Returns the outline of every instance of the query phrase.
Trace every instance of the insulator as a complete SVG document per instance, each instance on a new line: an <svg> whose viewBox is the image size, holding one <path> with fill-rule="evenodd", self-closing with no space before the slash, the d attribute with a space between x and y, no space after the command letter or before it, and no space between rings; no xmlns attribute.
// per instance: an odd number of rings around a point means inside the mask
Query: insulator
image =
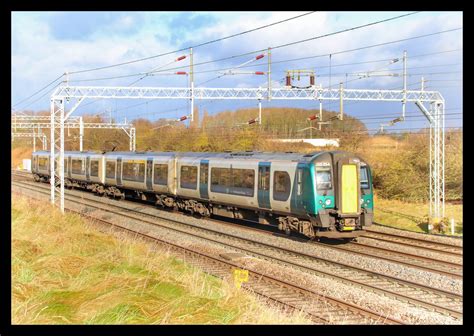
<svg viewBox="0 0 474 336"><path fill-rule="evenodd" d="M257 60L260 59L264 57L264 54L260 54L262 55L258 55L255 59Z"/></svg>
<svg viewBox="0 0 474 336"><path fill-rule="evenodd" d="M178 75L187 75L187 72L181 71L179 71L174 74Z"/></svg>
<svg viewBox="0 0 474 336"><path fill-rule="evenodd" d="M258 71L254 73L256 74L254 75L263 75L266 73L259 71Z"/></svg>
<svg viewBox="0 0 474 336"><path fill-rule="evenodd" d="M180 118L179 121L183 121L189 118L186 116L184 116Z"/></svg>
<svg viewBox="0 0 474 336"><path fill-rule="evenodd" d="M317 115L313 115L309 117L308 116L307 120L310 121L317 119L319 117Z"/></svg>
<svg viewBox="0 0 474 336"><path fill-rule="evenodd" d="M315 79L314 74L311 74L310 77L310 84L311 86L315 85Z"/></svg>
<svg viewBox="0 0 474 336"><path fill-rule="evenodd" d="M249 125L252 124L256 122L256 119L251 119L253 120L249 120L248 123Z"/></svg>
<svg viewBox="0 0 474 336"><path fill-rule="evenodd" d="M292 76L288 75L286 77L286 86L291 86L291 77Z"/></svg>
<svg viewBox="0 0 474 336"><path fill-rule="evenodd" d="M179 61L184 59L188 56L184 55L176 59L176 61Z"/></svg>

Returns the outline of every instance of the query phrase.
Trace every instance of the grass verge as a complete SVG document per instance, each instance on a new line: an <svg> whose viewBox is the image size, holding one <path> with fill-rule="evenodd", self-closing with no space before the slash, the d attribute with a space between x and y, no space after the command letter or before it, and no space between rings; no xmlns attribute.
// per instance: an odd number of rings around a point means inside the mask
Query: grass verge
<svg viewBox="0 0 474 336"><path fill-rule="evenodd" d="M275 308L264 304L246 292L236 289L233 284L210 276L145 242L133 239L126 235L114 235L99 231L89 222L77 215L69 214L62 215L48 204L38 202L21 196L12 195L12 324L299 324L308 323L301 313L285 314Z"/></svg>
<svg viewBox="0 0 474 336"><path fill-rule="evenodd" d="M390 200L384 199L375 195L374 202L374 221L384 225L416 232L427 232L427 217L429 213L429 203L421 203L405 202L397 200ZM463 235L463 204L445 204L445 212L446 218L450 220L452 217L455 221L455 235ZM448 226L446 230L446 234L451 234L450 226Z"/></svg>

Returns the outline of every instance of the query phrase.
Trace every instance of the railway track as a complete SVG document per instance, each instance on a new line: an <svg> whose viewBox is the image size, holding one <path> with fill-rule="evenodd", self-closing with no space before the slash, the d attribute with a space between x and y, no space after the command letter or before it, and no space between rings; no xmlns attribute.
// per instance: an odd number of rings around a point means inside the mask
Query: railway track
<svg viewBox="0 0 474 336"><path fill-rule="evenodd" d="M348 244L332 245L326 243L314 242L317 244L322 244L327 247L347 251L361 255L398 263L404 265L445 275L462 280L462 274L463 270L462 261L456 262L445 261L434 258L392 249L379 246L374 246L358 242L352 242Z"/></svg>
<svg viewBox="0 0 474 336"><path fill-rule="evenodd" d="M294 310L302 310L315 324L405 324L400 320L384 316L365 308L359 307L336 298L320 294L307 288L300 287L283 279L277 278L256 270L249 270L249 280L242 286L247 290L267 300L272 301L284 307ZM186 261L213 275L224 279L230 275L233 269L241 269L240 265L220 257L215 256L166 241L151 234L142 232L120 225L113 221L86 214L81 211L71 209L67 207L67 211L79 214L84 217L113 227L142 237L165 246L175 253L186 256ZM143 219L137 219L143 223Z"/></svg>
<svg viewBox="0 0 474 336"><path fill-rule="evenodd" d="M405 252L401 249L386 248L379 246L374 246L360 242L347 244L341 244L337 245L331 244L327 239L322 242L312 242L315 244L319 244L332 249L341 250L371 258L375 258L392 262L444 275L450 276L457 279L462 279L463 266L462 265L462 260L455 262L447 261L412 253ZM425 244L423 248L427 249L427 246L437 246L434 244L429 244L424 241L420 242ZM399 236L389 242L398 244L395 240L396 238L399 242L403 237ZM370 238L377 235L370 232L366 234ZM254 229L264 234L266 230ZM410 247L416 247L413 243ZM437 252L440 250L429 250ZM412 240L417 241L414 237ZM383 237L380 241L384 241ZM421 245L418 241L418 245ZM400 245L405 246L405 244Z"/></svg>
<svg viewBox="0 0 474 336"><path fill-rule="evenodd" d="M399 234L376 231L370 228L367 228L365 233L361 236L363 237L386 242L395 243L401 245L423 249L435 252L452 256L457 256L461 257L463 254L463 246L455 245L447 243L428 240L424 239L405 236Z"/></svg>
<svg viewBox="0 0 474 336"><path fill-rule="evenodd" d="M121 209L117 213L121 216L132 217L143 221L143 216L166 221L172 224L167 226L171 230L180 231L185 234L198 236L199 238L208 240L243 253L284 265L289 266L315 274L358 286L367 290L392 297L403 302L408 302L414 306L421 307L457 318L462 318L462 296L450 292L432 288L416 283L355 267L347 264L337 263L333 260L318 258L313 255L301 253L264 243L260 241L250 241L243 238L220 232L216 232L207 228L197 228L193 225L163 217L143 213L138 210L129 209L122 206L112 205L112 207ZM94 201L74 200L75 203L81 202L90 207L97 207L97 196ZM215 235L212 237L202 238L202 232ZM33 186L21 186L37 190L38 184ZM234 243L223 243L223 238ZM130 212L140 213L137 215L130 215ZM182 229L177 229L176 224L180 225ZM202 231L199 235L190 231L197 232ZM109 203L107 211L111 211ZM158 225L154 221L152 225Z"/></svg>

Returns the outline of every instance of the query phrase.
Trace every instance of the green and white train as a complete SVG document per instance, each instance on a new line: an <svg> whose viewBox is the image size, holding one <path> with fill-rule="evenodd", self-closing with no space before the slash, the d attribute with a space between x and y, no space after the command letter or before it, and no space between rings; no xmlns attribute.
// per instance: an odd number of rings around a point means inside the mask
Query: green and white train
<svg viewBox="0 0 474 336"><path fill-rule="evenodd" d="M132 197L153 202L162 207L177 209L206 216L216 215L248 220L275 226L289 234L294 230L309 237L347 238L352 239L361 234L366 226L371 226L373 218L373 190L370 166L355 154L342 151L323 151L309 154L248 152L214 153L150 152L64 152L65 185L69 188L83 188L99 194L122 198ZM38 151L32 154L32 171L36 181L50 181L50 152Z"/></svg>

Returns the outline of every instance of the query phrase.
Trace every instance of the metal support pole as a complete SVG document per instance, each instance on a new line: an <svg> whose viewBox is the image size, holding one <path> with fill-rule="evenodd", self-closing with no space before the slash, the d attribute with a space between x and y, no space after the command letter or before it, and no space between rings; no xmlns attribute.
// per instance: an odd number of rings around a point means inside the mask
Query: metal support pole
<svg viewBox="0 0 474 336"><path fill-rule="evenodd" d="M60 202L60 209L63 214L64 214L64 104L62 104L62 108L61 108L59 117L60 125L59 123L60 130L60 134L59 155L59 174Z"/></svg>
<svg viewBox="0 0 474 336"><path fill-rule="evenodd" d="M441 156L441 201L442 202L441 207L442 205L441 212L441 216L444 220L445 216L445 110L444 101L443 103L439 103L439 110L441 114L442 123L441 128L441 142L440 146Z"/></svg>
<svg viewBox="0 0 474 336"><path fill-rule="evenodd" d="M430 137L429 142L430 140L429 149L429 196L430 200L429 205L429 215L430 217L428 225L428 232L430 232L432 228L431 219L432 221L433 215L433 203L434 199L433 180L433 126L433 122L430 122L429 135ZM431 114L432 116L432 110L430 105Z"/></svg>
<svg viewBox="0 0 474 336"><path fill-rule="evenodd" d="M130 143L130 151L136 151L136 135L135 128L131 128L130 130L130 134L126 133L129 135Z"/></svg>
<svg viewBox="0 0 474 336"><path fill-rule="evenodd" d="M79 118L79 149L82 153L83 149L83 145L84 127L83 120L82 116L80 117Z"/></svg>
<svg viewBox="0 0 474 336"><path fill-rule="evenodd" d="M267 52L268 58L268 69L267 73L268 87L268 101L270 101L272 97L271 96L271 48L269 47Z"/></svg>
<svg viewBox="0 0 474 336"><path fill-rule="evenodd" d="M322 118L322 102L323 101L319 100L319 131L321 131L321 126L322 128L321 122L323 121Z"/></svg>
<svg viewBox="0 0 474 336"><path fill-rule="evenodd" d="M54 161L55 153L55 102L52 98L50 106L51 110L51 117L50 121L51 125L50 130L50 187L51 189L50 200L53 205L55 204L55 159Z"/></svg>
<svg viewBox="0 0 474 336"><path fill-rule="evenodd" d="M191 97L191 123L194 122L194 84L193 65L193 48L190 48L190 83L191 93L190 91Z"/></svg>
<svg viewBox="0 0 474 336"><path fill-rule="evenodd" d="M339 87L340 103L340 112L339 119L342 120L343 120L343 83L341 82Z"/></svg>
<svg viewBox="0 0 474 336"><path fill-rule="evenodd" d="M33 130L33 152L36 152L36 135L34 131L34 128Z"/></svg>
<svg viewBox="0 0 474 336"><path fill-rule="evenodd" d="M407 81L407 54L406 49L403 54L403 93L402 112L402 120L405 120L406 104Z"/></svg>
<svg viewBox="0 0 474 336"><path fill-rule="evenodd" d="M259 118L258 116L259 122L260 127L262 123L262 117L261 104L261 100L259 100Z"/></svg>
<svg viewBox="0 0 474 336"><path fill-rule="evenodd" d="M64 98L53 98L51 101L51 126L50 155L50 175L51 197L51 203L56 204L59 197L59 207L61 212L64 213L64 119ZM58 154L58 167L56 168L56 154ZM59 191L58 195L55 194ZM59 134L55 133L59 132Z"/></svg>

